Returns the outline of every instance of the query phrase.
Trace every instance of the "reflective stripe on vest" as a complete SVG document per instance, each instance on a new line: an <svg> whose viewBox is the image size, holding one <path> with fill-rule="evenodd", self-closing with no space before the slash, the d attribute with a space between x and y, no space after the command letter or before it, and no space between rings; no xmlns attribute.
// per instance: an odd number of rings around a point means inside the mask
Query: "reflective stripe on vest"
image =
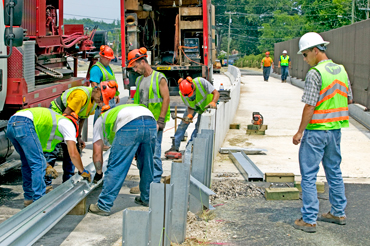
<svg viewBox="0 0 370 246"><path fill-rule="evenodd" d="M58 125L58 122L56 118L58 114L59 117L60 115L51 110L50 110L52 121L52 128L49 139L48 138L47 145L47 149L51 149L52 147L52 141L55 139L61 142L63 141L63 137L62 137L55 135L56 130Z"/></svg>
<svg viewBox="0 0 370 246"><path fill-rule="evenodd" d="M58 127L58 123L60 119L68 119L63 116L53 111L52 109L46 108L35 107L35 108L24 109L19 111L30 111L33 116L33 122L35 129L37 135L41 145L43 152L50 152L54 150L56 145L57 144L63 141L63 135L59 132Z"/></svg>
<svg viewBox="0 0 370 246"><path fill-rule="evenodd" d="M158 120L161 111L163 99L160 94L159 83L159 76L161 73L154 70L153 71L151 77L151 82L149 88L148 99L148 103L146 106L152 113L153 114L155 119ZM141 104L140 91L140 87L142 79L143 81L144 76L142 74L141 76L137 78L137 90L134 96L134 103L137 104ZM170 106L168 106L168 109L165 118L165 122L168 122L170 119ZM154 78L156 78L155 80L154 82ZM163 74L162 75L165 77Z"/></svg>
<svg viewBox="0 0 370 246"><path fill-rule="evenodd" d="M318 65L314 67L321 75L322 83L319 99L315 107L315 110L311 120L306 128L309 130L328 130L339 129L343 127L348 127L349 114L348 113L348 76L343 66L334 63L330 60L318 64Z"/></svg>
<svg viewBox="0 0 370 246"><path fill-rule="evenodd" d="M289 66L289 56L287 55L284 59L284 57L282 54L280 57L281 62L280 60L280 65L283 66Z"/></svg>
<svg viewBox="0 0 370 246"><path fill-rule="evenodd" d="M79 112L78 115L80 118L87 118L95 109L97 105L95 102L90 110L90 112L86 112L89 104L91 100L93 88L89 87L81 86L77 87L74 87L67 90L61 95L63 105L64 104L67 108L68 104L68 100L67 100L70 94L75 90L80 89L78 90L83 90L86 94L88 98L86 102L82 107Z"/></svg>
<svg viewBox="0 0 370 246"><path fill-rule="evenodd" d="M109 66L110 69L112 73L111 75L101 62L97 62L93 65L95 66L95 65L99 67L102 73L103 77L102 76L102 81L108 81L112 80L116 81L115 75L111 67Z"/></svg>
<svg viewBox="0 0 370 246"><path fill-rule="evenodd" d="M201 82L200 77L193 79L194 82L196 97L194 101L190 101L188 97L184 98L180 91L179 93L184 103L189 107L197 111L197 113L202 114L205 110L205 106L211 102L213 98L213 94L208 94L208 93L203 86Z"/></svg>

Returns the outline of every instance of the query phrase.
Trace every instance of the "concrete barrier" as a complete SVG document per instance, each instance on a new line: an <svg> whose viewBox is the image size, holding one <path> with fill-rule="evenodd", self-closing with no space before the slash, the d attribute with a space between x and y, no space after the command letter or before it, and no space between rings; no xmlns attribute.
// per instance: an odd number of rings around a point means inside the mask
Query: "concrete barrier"
<svg viewBox="0 0 370 246"><path fill-rule="evenodd" d="M223 142L229 129L229 125L233 122L234 117L239 105L240 93L240 87L241 73L238 67L229 65L227 75L230 78L232 87L231 88L230 97L232 98L226 103L220 102L217 106L217 110L212 109L207 112L203 113L202 116L199 129L201 130L204 129L215 130L214 151L214 157L216 157L217 153Z"/></svg>

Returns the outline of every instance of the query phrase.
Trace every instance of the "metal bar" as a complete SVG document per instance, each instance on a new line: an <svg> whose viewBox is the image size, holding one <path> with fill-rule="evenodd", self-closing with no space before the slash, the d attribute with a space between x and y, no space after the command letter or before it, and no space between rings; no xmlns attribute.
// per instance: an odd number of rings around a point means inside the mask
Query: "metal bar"
<svg viewBox="0 0 370 246"><path fill-rule="evenodd" d="M149 242L150 234L150 225L149 220L151 211L138 211L125 209L123 212L123 227L122 242L122 246L129 246L133 245L138 246L147 246Z"/></svg>
<svg viewBox="0 0 370 246"><path fill-rule="evenodd" d="M190 164L184 163L180 163L172 162L171 173L171 184L173 185L173 189L174 197L173 195L172 214L172 227L171 240L176 243L180 244L185 241L186 233L187 212L188 206L188 199L190 180Z"/></svg>
<svg viewBox="0 0 370 246"><path fill-rule="evenodd" d="M21 166L21 162L20 160L16 160L13 159L9 160L1 164L0 165L0 175L4 175L5 174L12 169L17 168L15 167Z"/></svg>
<svg viewBox="0 0 370 246"><path fill-rule="evenodd" d="M193 141L189 141L185 151L185 153L183 157L183 163L189 164L191 166L192 155Z"/></svg>
<svg viewBox="0 0 370 246"><path fill-rule="evenodd" d="M152 246L170 246L171 230L172 213L172 209L173 185L167 184L165 189L165 184L155 183L151 183L150 188L150 195L149 208L151 212L149 220L151 233L150 244Z"/></svg>
<svg viewBox="0 0 370 246"><path fill-rule="evenodd" d="M230 152L229 155L230 158L238 169L244 178L248 181L263 181L264 175L262 172L252 161L244 152L238 152L234 153Z"/></svg>
<svg viewBox="0 0 370 246"><path fill-rule="evenodd" d="M206 181L205 185L208 187L211 187L211 177L213 165L213 160L214 142L214 130L203 129L201 132L202 138L203 136L207 138L208 138L208 146L207 157L206 176Z"/></svg>
<svg viewBox="0 0 370 246"><path fill-rule="evenodd" d="M193 151L192 166L191 175L193 176L199 181L203 184L205 184L205 178L206 168L207 156L204 152L208 149L204 147L207 146L208 139L198 137L194 139L194 146Z"/></svg>
<svg viewBox="0 0 370 246"><path fill-rule="evenodd" d="M205 207L209 209L214 209L209 203L209 196L211 195L215 195L215 193L210 189L204 185L202 183L192 176L190 176L190 182L189 195L190 193L189 209L191 212L196 213L203 211L203 207Z"/></svg>
<svg viewBox="0 0 370 246"><path fill-rule="evenodd" d="M96 184L88 184L87 181L82 180L81 176L76 174L67 181L60 185L54 190L33 203L21 211L4 222L0 224L0 245L31 245L44 235L68 213L75 206L102 182L103 179ZM93 176L95 173L95 168L93 163L90 163L85 169L89 171ZM109 149L104 155L105 162L103 166L103 170L105 172L110 151Z"/></svg>
<svg viewBox="0 0 370 246"><path fill-rule="evenodd" d="M248 155L259 154L264 154L260 152L267 152L267 150L266 149L250 148L232 147L222 147L219 149L219 153L224 154L228 154L230 152L243 152Z"/></svg>

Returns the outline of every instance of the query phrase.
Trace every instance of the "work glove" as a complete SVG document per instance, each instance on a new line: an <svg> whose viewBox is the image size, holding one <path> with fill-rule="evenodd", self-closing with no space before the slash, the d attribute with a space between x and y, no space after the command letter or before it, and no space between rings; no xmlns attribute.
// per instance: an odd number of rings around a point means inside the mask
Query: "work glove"
<svg viewBox="0 0 370 246"><path fill-rule="evenodd" d="M87 180L90 184L91 180L91 175L85 168L82 173L78 172L79 175L85 180Z"/></svg>
<svg viewBox="0 0 370 246"><path fill-rule="evenodd" d="M188 114L187 116L183 118L183 122L187 124L192 123L193 115L192 114Z"/></svg>
<svg viewBox="0 0 370 246"><path fill-rule="evenodd" d="M103 175L103 173L101 174L96 173L93 180L93 184L94 182L95 184L99 182L98 181L102 179Z"/></svg>
<svg viewBox="0 0 370 246"><path fill-rule="evenodd" d="M164 117L159 117L157 123L159 132L160 131L162 131L165 127L166 123L165 122L164 123L165 119Z"/></svg>
<svg viewBox="0 0 370 246"><path fill-rule="evenodd" d="M56 170L49 164L48 164L46 168L46 170L45 177L52 178L52 179L56 179L58 176L58 174Z"/></svg>
<svg viewBox="0 0 370 246"><path fill-rule="evenodd" d="M211 102L204 108L217 109L216 103L212 101L213 102Z"/></svg>

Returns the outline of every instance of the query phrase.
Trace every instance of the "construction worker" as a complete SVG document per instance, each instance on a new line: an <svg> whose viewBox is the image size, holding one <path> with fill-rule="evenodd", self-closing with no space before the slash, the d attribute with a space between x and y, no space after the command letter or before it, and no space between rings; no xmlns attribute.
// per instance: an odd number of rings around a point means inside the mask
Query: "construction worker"
<svg viewBox="0 0 370 246"><path fill-rule="evenodd" d="M109 65L111 60L114 59L114 53L112 49L108 46L103 44L100 48L99 56L100 55L99 61L94 64L90 70L90 83L92 88L94 88L103 81L117 81L114 74L113 70ZM119 93L118 89L117 89L115 98L109 101L109 105L112 109L116 104L119 103ZM95 109L94 123L100 115L101 113L101 107L99 106Z"/></svg>
<svg viewBox="0 0 370 246"><path fill-rule="evenodd" d="M76 167L82 177L90 182L90 173L84 169L81 158L76 146L76 139L78 135L78 123L76 115L63 116L54 112L53 110L46 108L39 108L37 107L18 111L9 119L7 127L7 136L13 144L16 150L19 154L22 162L22 172L24 196L24 205L27 206L42 197L46 193L44 178L45 174L55 177L57 177L57 172L52 167L47 165L43 152L50 152L54 150L56 145L64 140L67 146L67 150L73 163Z"/></svg>
<svg viewBox="0 0 370 246"><path fill-rule="evenodd" d="M269 77L271 72L271 69L274 69L274 66L273 61L271 57L269 57L270 53L270 52L267 51L265 54L265 56L262 60L261 62L261 66L263 69L263 73L264 81L267 82L268 82Z"/></svg>
<svg viewBox="0 0 370 246"><path fill-rule="evenodd" d="M184 113L183 119L177 129L175 133L174 140L172 146L166 153L172 151L178 152L181 142L188 127L190 123L194 117L197 112L198 114L198 118L193 133L192 133L190 141L197 136L198 131L202 113L208 108L216 109L216 105L218 101L219 97L219 93L213 86L210 82L203 78L198 77L193 80L190 76L185 79L179 78L179 93L184 103L187 107Z"/></svg>
<svg viewBox="0 0 370 246"><path fill-rule="evenodd" d="M154 156L154 173L153 182L160 183L161 177L163 173L161 155L161 146L163 134L163 130L166 124L170 119L170 100L169 91L165 75L152 69L147 60L146 61L147 53L146 48L142 48L136 49L128 53L128 68L132 68L137 73L141 75L136 80L136 92L134 96L134 104L144 104L152 113L157 122L157 138ZM134 187L129 191L134 194L139 192L138 187Z"/></svg>
<svg viewBox="0 0 370 246"><path fill-rule="evenodd" d="M102 114L95 123L93 133L93 161L97 172L94 178L94 182L98 181L102 178L103 150L104 141L109 141L111 146L105 178L102 191L96 204L89 205L89 211L96 214L107 216L109 213L126 177L136 152L137 154L137 166L140 172L140 196L135 197L135 203L148 207L150 184L153 180L154 159L153 157L155 149L157 132L157 124L152 113L146 107L135 104L124 104L116 107Z"/></svg>
<svg viewBox="0 0 370 246"><path fill-rule="evenodd" d="M287 54L287 52L288 51L284 50L279 58L279 62L278 67L281 68L281 77L282 83L285 83L289 72L288 68L291 68L291 62L290 58Z"/></svg>
<svg viewBox="0 0 370 246"><path fill-rule="evenodd" d="M352 103L352 92L347 72L343 66L335 63L327 57L325 50L329 42L325 41L318 33L310 32L303 35L299 41L299 50L298 54L302 54L305 61L312 67L308 72L306 76L304 92L302 100L305 104L300 125L298 131L293 137L293 143L297 146L300 142L299 159L300 169L302 177L301 185L302 189L302 197L303 207L301 208L302 218L296 220L294 224L294 228L309 232L316 232L316 220L330 222L342 225L346 224L345 208L347 203L340 165L341 161L340 143L341 141L341 128L349 126L348 104ZM329 188L329 200L331 204L331 210L317 218L319 210L319 201L317 197L317 192L315 184L320 162L322 162Z"/></svg>
<svg viewBox="0 0 370 246"><path fill-rule="evenodd" d="M59 97L52 101L50 107L54 112L65 115L69 115L73 112L78 115L79 121L79 128L82 129L86 118L93 114L95 109L98 105L102 106L103 102L108 104L110 99L114 98L116 92L118 88L117 82L113 81L103 82L98 86L92 88L84 86L74 87L67 90ZM60 143L63 153L63 182L64 182L74 175L75 168L68 153L66 144ZM54 167L56 159L57 160L58 151L56 148L53 152L44 152L47 163ZM77 140L79 153L85 147L85 143L81 138L81 130L79 133ZM46 189L47 194L53 189L52 185L52 181L50 177L45 177Z"/></svg>

